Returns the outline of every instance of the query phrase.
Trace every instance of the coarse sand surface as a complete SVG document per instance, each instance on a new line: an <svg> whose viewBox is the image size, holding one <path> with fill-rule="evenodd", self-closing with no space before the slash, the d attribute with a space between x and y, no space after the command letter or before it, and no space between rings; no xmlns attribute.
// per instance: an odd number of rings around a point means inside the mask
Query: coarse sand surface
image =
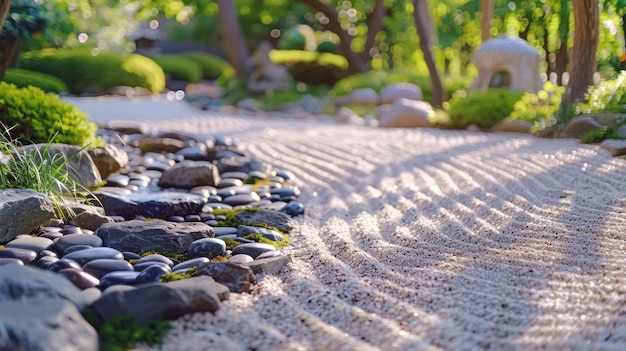
<svg viewBox="0 0 626 351"><path fill-rule="evenodd" d="M198 135L225 135L239 138L253 156L296 174L306 212L291 236L293 243L284 251L294 259L280 275L262 277L251 295L232 294L217 314L190 314L176 321L161 350L487 350L624 350L626 341L626 162L593 145L584 145L573 139L544 139L518 134L497 134L429 129L379 129L338 123L313 117L303 120L286 117L248 116L195 110L181 102L120 99L68 99L91 114L93 120L101 124L137 124L151 131L182 131Z"/></svg>

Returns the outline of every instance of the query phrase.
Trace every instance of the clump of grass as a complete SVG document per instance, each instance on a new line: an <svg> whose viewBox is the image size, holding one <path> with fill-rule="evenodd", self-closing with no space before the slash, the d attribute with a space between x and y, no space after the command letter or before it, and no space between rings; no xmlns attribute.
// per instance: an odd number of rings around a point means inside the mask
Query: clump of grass
<svg viewBox="0 0 626 351"><path fill-rule="evenodd" d="M100 340L100 349L104 351L115 351L130 350L140 343L152 346L161 345L165 336L171 328L171 324L167 321L159 320L151 320L145 325L138 325L133 316L115 316L104 323L93 309L87 308L82 313L84 318L97 330Z"/></svg>
<svg viewBox="0 0 626 351"><path fill-rule="evenodd" d="M231 238L219 238L224 241L226 245L226 250L231 250L235 247L241 244L242 243L238 241Z"/></svg>
<svg viewBox="0 0 626 351"><path fill-rule="evenodd" d="M65 215L73 218L75 214L68 201L68 196L74 199L87 198L88 190L70 178L67 169L68 163L74 155L67 157L60 153L51 153L50 148L54 141L55 135L53 135L43 148L34 148L29 151L21 150L22 145L20 141L12 138L10 133L12 129L0 124L4 130L0 132L0 189L31 189L48 196L54 208L57 217L61 219Z"/></svg>
<svg viewBox="0 0 626 351"><path fill-rule="evenodd" d="M220 256L222 255L215 257L209 261L214 262L224 262L229 260L232 256L233 255Z"/></svg>

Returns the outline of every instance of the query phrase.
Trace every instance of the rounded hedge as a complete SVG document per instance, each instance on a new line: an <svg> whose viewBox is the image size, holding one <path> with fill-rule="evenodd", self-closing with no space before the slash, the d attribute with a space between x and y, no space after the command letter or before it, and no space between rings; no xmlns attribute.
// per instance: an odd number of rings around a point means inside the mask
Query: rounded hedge
<svg viewBox="0 0 626 351"><path fill-rule="evenodd" d="M54 142L82 146L89 144L96 139L95 133L97 128L95 124L87 120L87 115L75 106L61 100L57 95L47 94L42 90L36 87L19 88L12 84L0 82L0 115L6 128L12 128L10 132L13 138L20 138L35 143L46 143L50 141L52 136L55 136Z"/></svg>
<svg viewBox="0 0 626 351"><path fill-rule="evenodd" d="M507 117L513 112L515 103L521 99L523 93L500 88L491 88L483 91L474 91L470 92L464 97L458 97L450 100L450 106L448 110L450 125L456 128L464 128L472 124L482 128L489 128L500 122Z"/></svg>
<svg viewBox="0 0 626 351"><path fill-rule="evenodd" d="M215 79L219 77L224 71L232 67L228 62L214 55L207 53L197 51L195 52L188 52L183 54L184 57L193 60L201 66L203 74L203 78L208 79Z"/></svg>
<svg viewBox="0 0 626 351"><path fill-rule="evenodd" d="M180 80L188 82L198 82L202 79L203 73L201 65L194 60L185 57L181 55L169 54L154 56L153 60L163 69L169 80Z"/></svg>
<svg viewBox="0 0 626 351"><path fill-rule="evenodd" d="M11 69L7 69L3 81L7 83L11 83L20 88L31 86L34 86L39 88L46 92L60 93L69 91L67 85L60 79L54 76L39 72L26 70L24 69L13 68Z"/></svg>
<svg viewBox="0 0 626 351"><path fill-rule="evenodd" d="M165 87L165 77L162 69L153 61L146 57L135 54L122 56L106 52L93 53L90 49L78 48L80 49L48 49L28 52L22 55L20 62L21 68L40 72L55 76L63 80L68 87L69 92L76 94L81 94L88 90L94 90L100 94L108 89L117 86L143 87L155 93L162 91Z"/></svg>

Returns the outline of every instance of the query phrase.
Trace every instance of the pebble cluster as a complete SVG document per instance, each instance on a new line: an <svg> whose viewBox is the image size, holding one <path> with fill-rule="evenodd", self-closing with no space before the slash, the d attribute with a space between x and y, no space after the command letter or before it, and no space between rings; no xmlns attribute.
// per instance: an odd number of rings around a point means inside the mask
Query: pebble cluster
<svg viewBox="0 0 626 351"><path fill-rule="evenodd" d="M129 161L126 167L106 177L104 186L94 192L107 214L100 228L87 229L70 220L53 220L33 235L29 234L20 235L0 248L0 264L16 263L29 265L62 274L82 290L97 288L101 290L120 284L133 285L162 280L167 273L184 273L205 262L228 261L244 264L257 260L282 255L279 243L286 243L284 220L304 213L304 206L297 201L300 191L289 183L295 178L292 172L284 170L273 170L270 165L250 159L237 139L219 137L201 142L185 135L173 135L149 138L142 134L125 134L117 131L101 130L101 136L108 145L115 145L127 154ZM152 226L151 230L178 225L173 231L185 231L194 224L193 230L202 235L193 238L183 252L173 252L175 257L159 251L145 253L108 247L113 242L107 235L107 230L126 228L128 232L138 231L137 226ZM161 181L164 172L181 163L196 162L210 162L209 168L221 167L226 170L215 173L211 185L204 185L176 187L177 180L185 184L185 173L176 175L166 188ZM242 216L251 215L252 225L234 225L227 210L254 210L241 212ZM110 205L120 203L133 204L138 210L128 211L129 207ZM146 214L162 214L156 218ZM268 221L262 218L265 213Z"/></svg>

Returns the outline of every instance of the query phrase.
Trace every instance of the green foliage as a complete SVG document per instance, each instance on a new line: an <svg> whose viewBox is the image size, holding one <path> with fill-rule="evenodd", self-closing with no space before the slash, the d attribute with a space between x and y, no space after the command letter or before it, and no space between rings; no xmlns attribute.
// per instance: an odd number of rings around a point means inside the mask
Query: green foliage
<svg viewBox="0 0 626 351"><path fill-rule="evenodd" d="M581 141L584 143L597 143L607 139L626 139L618 133L619 126L616 124L611 124L613 125L606 126L600 129L590 131L580 136Z"/></svg>
<svg viewBox="0 0 626 351"><path fill-rule="evenodd" d="M197 82L201 80L203 75L203 70L201 65L194 60L185 57L181 55L168 54L166 55L159 55L152 58L162 68L169 80L180 80L190 82Z"/></svg>
<svg viewBox="0 0 626 351"><path fill-rule="evenodd" d="M238 241L231 238L219 238L224 241L226 245L226 250L231 250L235 247L241 244L242 243Z"/></svg>
<svg viewBox="0 0 626 351"><path fill-rule="evenodd" d="M286 246L290 243L290 239L284 237L284 239L278 242L266 238L261 234L249 234L244 236L245 239L253 240L254 241L260 243L268 244L273 246L277 248L278 249L284 248Z"/></svg>
<svg viewBox="0 0 626 351"><path fill-rule="evenodd" d="M315 62L322 66L334 66L345 70L348 66L348 62L343 56L330 53L323 53L311 51L297 50L272 50L269 55L270 59L275 63L281 65L288 65L298 63L308 63Z"/></svg>
<svg viewBox="0 0 626 351"><path fill-rule="evenodd" d="M180 273L167 273L163 275L159 281L163 283L181 280L190 278L195 276L197 273L198 268L196 266L192 267L188 270L184 272Z"/></svg>
<svg viewBox="0 0 626 351"><path fill-rule="evenodd" d="M8 69L5 73L3 81L7 83L13 84L19 88L22 88L30 86L34 86L39 88L46 92L50 92L59 93L68 91L66 84L59 78L39 72L15 68L13 69Z"/></svg>
<svg viewBox="0 0 626 351"><path fill-rule="evenodd" d="M96 49L46 49L24 53L21 58L21 68L41 72L58 77L66 83L70 92L74 94L80 94L91 88L99 92L103 92L112 87L117 86L143 87L153 92L161 92L165 86L165 76L160 66L150 59L139 55L121 55L105 52L101 52Z"/></svg>
<svg viewBox="0 0 626 351"><path fill-rule="evenodd" d="M183 262L192 258L183 253L176 253L172 252L160 247L153 247L155 248L150 248L141 253L141 257L147 256L153 254L158 254L175 260L179 262Z"/></svg>
<svg viewBox="0 0 626 351"><path fill-rule="evenodd" d="M517 92L513 92L507 89L494 88L483 91L474 91L469 93L464 97L456 97L451 100L448 112L451 126L457 128L464 128L471 124L476 125L482 128L490 128L510 115L513 111L514 105L522 97L523 93Z"/></svg>
<svg viewBox="0 0 626 351"><path fill-rule="evenodd" d="M47 9L44 5L34 0L12 0L11 4L1 31L0 38L27 38L36 35L45 30L46 26L53 20L52 14Z"/></svg>
<svg viewBox="0 0 626 351"><path fill-rule="evenodd" d="M44 143L49 141L51 135L55 135L55 142L83 146L95 140L95 132L97 128L95 124L87 120L87 115L74 106L59 99L57 95L47 94L37 87L18 88L12 84L0 82L0 115L4 124L8 126L17 126L11 130L11 134L14 138L19 137L35 143Z"/></svg>
<svg viewBox="0 0 626 351"><path fill-rule="evenodd" d="M171 328L169 321L155 320L151 320L145 325L138 325L133 316L115 316L104 323L96 312L92 308L87 308L82 311L83 316L94 328L98 332L100 341L100 350L105 351L121 351L132 350L138 343L154 346L162 344L164 338Z"/></svg>
<svg viewBox="0 0 626 351"><path fill-rule="evenodd" d="M233 67L226 61L214 55L208 53L200 52L189 52L182 55L185 57L192 60L201 65L202 70L203 74L203 78L208 79L215 79L219 77L225 71Z"/></svg>
<svg viewBox="0 0 626 351"><path fill-rule="evenodd" d="M24 189L31 189L48 196L53 206L58 218L63 218L65 213L71 217L74 213L67 201L66 195L71 195L75 198L79 196L79 189L88 192L69 177L66 168L68 160L62 153L49 153L49 146L54 142L54 134L43 148L34 148L32 152L25 152L19 148L23 145L17 140L12 139L9 129L3 126L4 130L0 134L0 189L9 189L13 188Z"/></svg>
<svg viewBox="0 0 626 351"><path fill-rule="evenodd" d="M585 103L579 104L579 111L586 113L608 112L617 113L621 113L626 112L626 71L622 71L615 79L605 80L590 89Z"/></svg>
<svg viewBox="0 0 626 351"><path fill-rule="evenodd" d="M279 49L286 50L303 50L310 51L314 50L316 46L316 42L315 35L313 28L307 25L298 25L288 29L283 33L279 39L277 45Z"/></svg>
<svg viewBox="0 0 626 351"><path fill-rule="evenodd" d="M543 121L551 121L557 116L560 110L563 97L566 91L566 87L558 86L548 80L537 94L529 93L525 93L520 100L515 103L513 111L510 116L515 119L534 122Z"/></svg>

